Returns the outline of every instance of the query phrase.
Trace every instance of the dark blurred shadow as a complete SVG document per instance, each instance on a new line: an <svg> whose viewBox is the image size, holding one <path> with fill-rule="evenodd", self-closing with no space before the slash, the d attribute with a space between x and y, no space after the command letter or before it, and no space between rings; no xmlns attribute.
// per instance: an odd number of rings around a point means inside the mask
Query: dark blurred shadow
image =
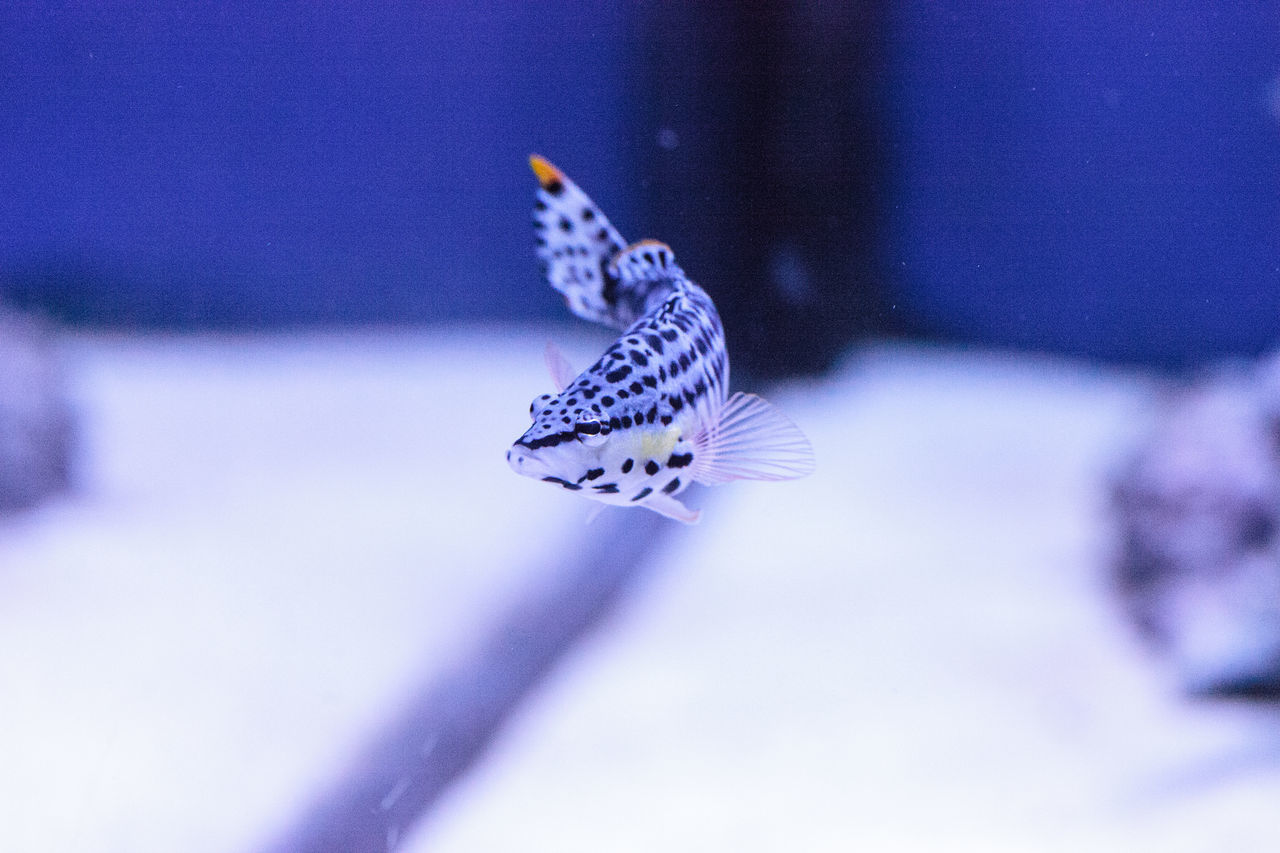
<svg viewBox="0 0 1280 853"><path fill-rule="evenodd" d="M434 806L456 777L477 761L526 694L541 681L573 645L602 621L626 592L640 581L652 555L676 529L675 523L643 510L617 510L606 512L561 549L565 559L557 566L529 573L538 580L517 597L515 605L488 628L482 642L448 672L433 675L395 720L370 742L337 785L318 799L277 841L264 849L273 853L381 853L394 849L399 839Z"/></svg>
<svg viewBox="0 0 1280 853"><path fill-rule="evenodd" d="M884 179L883 132L878 106L886 3L657 3L644 7L648 70L648 142L639 169L649 185L651 236L671 244L684 269L712 295L724 322L735 375L760 379L825 370L858 337L888 327L879 269Z"/></svg>

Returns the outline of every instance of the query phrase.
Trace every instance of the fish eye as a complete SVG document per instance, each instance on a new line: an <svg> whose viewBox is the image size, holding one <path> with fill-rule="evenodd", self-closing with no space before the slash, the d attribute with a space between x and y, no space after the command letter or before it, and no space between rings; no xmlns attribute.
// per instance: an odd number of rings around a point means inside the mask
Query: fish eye
<svg viewBox="0 0 1280 853"><path fill-rule="evenodd" d="M548 394L544 394L537 397L531 402L529 411L531 420L536 419L536 415L537 411L544 407L546 403L554 399Z"/></svg>
<svg viewBox="0 0 1280 853"><path fill-rule="evenodd" d="M588 446L598 446L604 442L609 432L609 428L596 413L588 411L581 414L575 426L574 431L578 440Z"/></svg>

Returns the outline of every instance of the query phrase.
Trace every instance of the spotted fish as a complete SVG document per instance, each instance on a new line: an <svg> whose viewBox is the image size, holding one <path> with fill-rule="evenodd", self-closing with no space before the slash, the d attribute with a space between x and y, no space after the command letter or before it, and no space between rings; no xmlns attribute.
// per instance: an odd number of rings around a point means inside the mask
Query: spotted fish
<svg viewBox="0 0 1280 853"><path fill-rule="evenodd" d="M676 499L691 483L720 484L739 479L780 480L804 476L814 469L812 449L802 432L772 405L751 393L728 396L729 364L721 321L709 296L683 273L669 247L651 239L628 245L588 196L547 160L534 155L529 161L540 185L533 220L538 233L538 252L549 281L576 315L623 331L620 338L587 370L577 375L552 344L545 357L558 393L538 396L529 407L533 425L511 446L506 458L515 471L605 504L642 507L691 524L700 515Z"/></svg>

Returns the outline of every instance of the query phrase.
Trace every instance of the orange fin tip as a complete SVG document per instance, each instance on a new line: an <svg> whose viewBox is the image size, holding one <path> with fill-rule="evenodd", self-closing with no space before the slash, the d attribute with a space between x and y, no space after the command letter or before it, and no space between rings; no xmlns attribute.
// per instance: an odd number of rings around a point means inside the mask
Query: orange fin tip
<svg viewBox="0 0 1280 853"><path fill-rule="evenodd" d="M546 159L538 155L531 155L529 159L530 165L542 188L552 192L556 185L564 185L564 174Z"/></svg>

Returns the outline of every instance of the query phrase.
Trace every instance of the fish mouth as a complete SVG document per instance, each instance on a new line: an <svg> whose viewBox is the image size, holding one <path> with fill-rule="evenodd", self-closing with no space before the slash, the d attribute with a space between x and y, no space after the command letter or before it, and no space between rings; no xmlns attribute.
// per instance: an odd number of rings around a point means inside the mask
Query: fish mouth
<svg viewBox="0 0 1280 853"><path fill-rule="evenodd" d="M507 460L512 470L519 474L526 476L540 477L549 473L549 469L544 461L537 456L535 452L529 448L517 443L507 451Z"/></svg>

